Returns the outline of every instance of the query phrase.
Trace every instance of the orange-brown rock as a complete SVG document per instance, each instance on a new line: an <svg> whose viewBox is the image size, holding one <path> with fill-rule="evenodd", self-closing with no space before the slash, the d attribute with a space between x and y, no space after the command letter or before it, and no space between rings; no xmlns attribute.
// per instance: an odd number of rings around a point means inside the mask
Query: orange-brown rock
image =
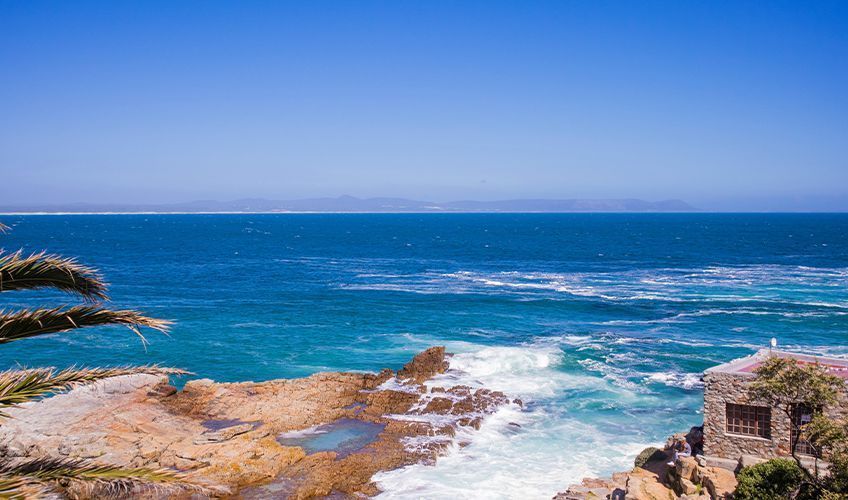
<svg viewBox="0 0 848 500"><path fill-rule="evenodd" d="M731 498L737 486L737 480L735 474L729 470L717 467L705 467L702 476L702 483L712 499L720 499Z"/></svg>
<svg viewBox="0 0 848 500"><path fill-rule="evenodd" d="M732 498L737 482L733 472L722 468L702 466L697 459L689 457L678 460L673 466L668 466L665 454L657 454L645 463L643 467L636 467L632 471L615 473L610 479L584 478L581 484L571 485L566 491L555 496L554 500L584 500L604 498L631 500L666 500L676 498L691 500L715 500Z"/></svg>
<svg viewBox="0 0 848 500"><path fill-rule="evenodd" d="M458 425L478 427L484 416L510 400L503 394L484 390L473 391L467 387L434 387L431 393L421 383L448 368L443 347L436 347L420 353L397 374L388 369L376 374L348 373L321 373L301 379L219 384L207 379L190 381L178 392L162 377L143 374L117 377L9 410L10 418L0 426L0 446L10 456L26 457L43 456L83 458L102 463L175 469L187 472L197 482L223 487L242 497L309 498L337 493L349 495L378 493L370 478L377 472L423 461L432 462L452 440ZM344 419L375 423L382 429L374 440L353 451L323 451L310 454L301 446L284 446L281 434Z"/></svg>
<svg viewBox="0 0 848 500"><path fill-rule="evenodd" d="M448 367L448 363L445 357L445 348L440 346L432 347L416 355L411 362L405 365L398 373L398 379L411 379L420 384L437 374L444 373Z"/></svg>

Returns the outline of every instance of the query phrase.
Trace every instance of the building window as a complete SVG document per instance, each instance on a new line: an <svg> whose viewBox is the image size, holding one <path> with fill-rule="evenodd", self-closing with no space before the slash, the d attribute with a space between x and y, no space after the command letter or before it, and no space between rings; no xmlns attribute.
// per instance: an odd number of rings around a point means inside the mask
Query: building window
<svg viewBox="0 0 848 500"><path fill-rule="evenodd" d="M811 422L813 416L816 411L807 405L799 404L794 406L793 411L793 425L790 432L790 442L794 444L798 431ZM796 448L796 452L804 455L820 457L819 451L814 448L806 439L799 439Z"/></svg>
<svg viewBox="0 0 848 500"><path fill-rule="evenodd" d="M728 403L726 405L726 428L727 432L738 434L747 435L770 439L771 408L765 407L753 406Z"/></svg>

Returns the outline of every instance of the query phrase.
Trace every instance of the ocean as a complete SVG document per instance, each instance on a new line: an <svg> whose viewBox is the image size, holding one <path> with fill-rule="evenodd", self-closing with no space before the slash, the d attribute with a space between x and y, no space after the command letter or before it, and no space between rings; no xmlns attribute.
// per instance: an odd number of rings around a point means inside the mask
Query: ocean
<svg viewBox="0 0 848 500"><path fill-rule="evenodd" d="M319 371L396 369L427 346L445 345L452 353L450 380L502 390L527 402L523 410L507 407L487 419L480 430L463 432L470 445L452 449L434 465L416 465L376 476L385 498L548 498L584 477L628 469L640 449L702 422L702 371L713 365L755 352L775 337L783 349L848 357L848 214L294 214L140 215L4 215L0 219L13 230L0 238L5 250L47 251L75 257L100 269L110 283L115 306L130 307L176 322L170 337L150 332L147 350L131 332L118 328L94 329L11 343L0 348L3 367L162 363L221 381L260 380L308 375ZM56 292L3 293L0 308L61 304L75 299Z"/></svg>

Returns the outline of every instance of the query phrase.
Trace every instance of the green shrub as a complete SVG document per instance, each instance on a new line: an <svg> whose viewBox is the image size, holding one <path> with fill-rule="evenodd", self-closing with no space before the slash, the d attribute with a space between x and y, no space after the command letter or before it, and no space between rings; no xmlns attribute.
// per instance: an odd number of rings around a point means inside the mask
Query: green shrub
<svg viewBox="0 0 848 500"><path fill-rule="evenodd" d="M666 455L660 450L654 447L649 447L640 452L637 456L634 461L634 466L638 468L639 467L643 467L649 462L664 460Z"/></svg>
<svg viewBox="0 0 848 500"><path fill-rule="evenodd" d="M787 459L774 459L749 467L742 468L737 477L738 483L734 496L735 500L781 500L785 499L798 488L804 477L803 473L794 461Z"/></svg>
<svg viewBox="0 0 848 500"><path fill-rule="evenodd" d="M839 498L844 499L848 498L848 453L841 451L831 453L830 460L829 474L825 481L825 485L826 489L833 493L833 498Z"/></svg>

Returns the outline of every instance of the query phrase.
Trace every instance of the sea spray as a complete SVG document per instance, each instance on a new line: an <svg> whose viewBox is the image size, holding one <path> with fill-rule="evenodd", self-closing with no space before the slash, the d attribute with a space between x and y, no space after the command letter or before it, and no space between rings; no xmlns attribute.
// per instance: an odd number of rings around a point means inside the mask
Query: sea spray
<svg viewBox="0 0 848 500"><path fill-rule="evenodd" d="M554 346L532 345L517 347L484 347L463 343L464 352L457 353L451 360L449 372L428 381L427 385L458 384L501 390L524 401L524 406L510 404L485 418L479 430L460 427L454 441L435 465L421 464L378 474L374 479L383 491L381 498L547 498L559 488L588 476L606 473L625 467L646 442L635 436L615 435L582 419L579 413L572 416L557 398L563 391L592 390L620 395L623 389L611 386L604 379L587 375L569 374L559 369L562 358L561 351Z"/></svg>

